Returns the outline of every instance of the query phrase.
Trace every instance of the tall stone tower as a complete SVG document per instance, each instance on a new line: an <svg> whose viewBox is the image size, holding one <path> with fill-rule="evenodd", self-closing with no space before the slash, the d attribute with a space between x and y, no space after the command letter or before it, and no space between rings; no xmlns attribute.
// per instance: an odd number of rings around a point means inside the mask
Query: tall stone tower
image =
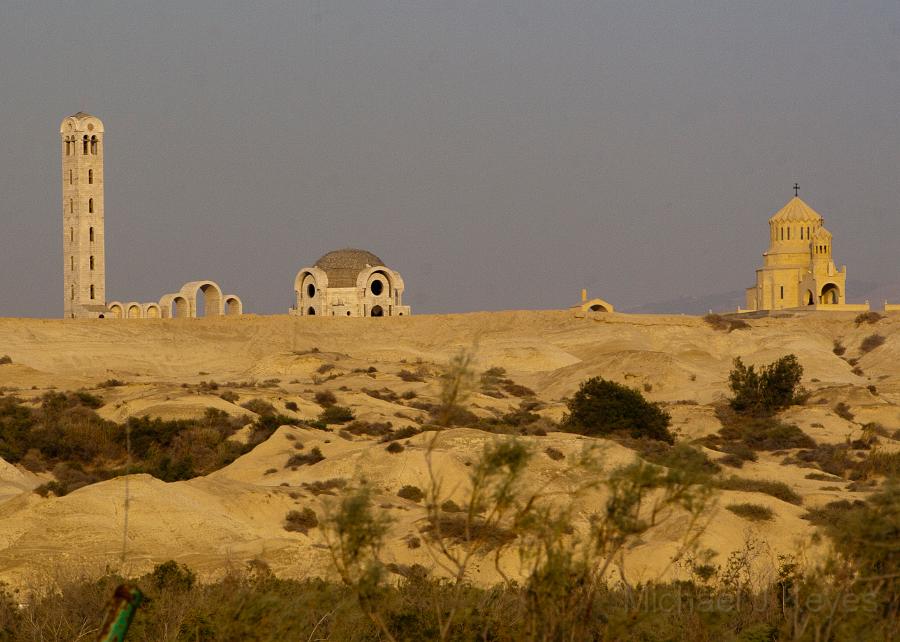
<svg viewBox="0 0 900 642"><path fill-rule="evenodd" d="M60 127L62 168L63 241L64 275L64 318L102 318L106 313L105 284L104 215L104 147L103 143L104 127L99 119L81 111L64 119Z"/></svg>

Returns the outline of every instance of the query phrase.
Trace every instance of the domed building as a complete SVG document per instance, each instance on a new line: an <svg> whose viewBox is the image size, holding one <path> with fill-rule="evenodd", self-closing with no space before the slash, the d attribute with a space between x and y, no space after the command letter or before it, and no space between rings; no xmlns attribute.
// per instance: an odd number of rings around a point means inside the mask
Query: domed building
<svg viewBox="0 0 900 642"><path fill-rule="evenodd" d="M290 314L301 316L379 317L388 316L407 316L411 314L410 307L403 305L404 282L399 273L385 266L381 259L369 251L349 248L329 252L316 261L312 267L304 267L297 274L294 281L295 305L289 310Z"/></svg>
<svg viewBox="0 0 900 642"><path fill-rule="evenodd" d="M867 310L869 305L852 305L846 303L846 265L837 270L832 257L832 235L824 226L824 218L796 195L769 219L770 244L764 255L764 265L756 270L756 285L746 290L747 310L811 309L852 310Z"/></svg>

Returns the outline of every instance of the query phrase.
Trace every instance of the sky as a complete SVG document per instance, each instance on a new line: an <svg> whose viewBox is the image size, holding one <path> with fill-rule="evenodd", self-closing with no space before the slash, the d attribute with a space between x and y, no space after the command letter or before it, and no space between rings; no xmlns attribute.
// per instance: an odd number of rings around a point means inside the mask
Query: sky
<svg viewBox="0 0 900 642"><path fill-rule="evenodd" d="M848 266L850 280L900 284L900 4L895 0L688 1L514 0L0 0L0 316L61 316L63 303L59 122L82 109L104 121L107 299L151 301L191 280L212 279L243 298L246 312L285 313L292 303L294 274L331 249L354 246L371 250L403 275L413 313L559 308L578 303L581 287L621 308L740 290L753 284L768 240L767 219L793 195L793 183L834 234L835 261Z"/></svg>

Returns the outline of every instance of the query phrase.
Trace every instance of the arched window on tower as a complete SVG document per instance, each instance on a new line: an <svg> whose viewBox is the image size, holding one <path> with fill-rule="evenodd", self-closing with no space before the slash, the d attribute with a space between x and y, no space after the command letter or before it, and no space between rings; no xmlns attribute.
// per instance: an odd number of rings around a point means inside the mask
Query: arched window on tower
<svg viewBox="0 0 900 642"><path fill-rule="evenodd" d="M88 205L88 209L89 213L93 213L94 211L94 203L93 198L90 198L89 201Z"/></svg>
<svg viewBox="0 0 900 642"><path fill-rule="evenodd" d="M69 173L69 184L72 185L73 183L73 172L70 168Z"/></svg>
<svg viewBox="0 0 900 642"><path fill-rule="evenodd" d="M70 143L71 145L69 138L65 138L65 152L66 156L69 156L71 152L70 151Z"/></svg>
<svg viewBox="0 0 900 642"><path fill-rule="evenodd" d="M96 135L91 137L90 143L90 150L92 155L96 155L98 152L98 140Z"/></svg>
<svg viewBox="0 0 900 642"><path fill-rule="evenodd" d="M94 229L95 228L91 227L89 229L89 240L90 242L94 242Z"/></svg>
<svg viewBox="0 0 900 642"><path fill-rule="evenodd" d="M70 299L73 300L75 299L75 289L74 285L72 285L70 291Z"/></svg>
<svg viewBox="0 0 900 642"><path fill-rule="evenodd" d="M87 155L88 154L89 146L89 140L87 135L86 134L83 138L83 155Z"/></svg>
<svg viewBox="0 0 900 642"><path fill-rule="evenodd" d="M94 170L90 169L88 171L88 182L89 184L93 184L94 180L93 179L93 171Z"/></svg>
<svg viewBox="0 0 900 642"><path fill-rule="evenodd" d="M70 256L70 270L73 271L74 271L74 256Z"/></svg>
<svg viewBox="0 0 900 642"><path fill-rule="evenodd" d="M94 256L90 256L89 259L89 268L92 272L94 269Z"/></svg>
<svg viewBox="0 0 900 642"><path fill-rule="evenodd" d="M74 228L70 228L70 242L74 242Z"/></svg>
<svg viewBox="0 0 900 642"><path fill-rule="evenodd" d="M74 200L72 199L70 199L70 213L74 213Z"/></svg>
<svg viewBox="0 0 900 642"><path fill-rule="evenodd" d="M90 286L90 298L92 301L95 297L95 287L92 283Z"/></svg>

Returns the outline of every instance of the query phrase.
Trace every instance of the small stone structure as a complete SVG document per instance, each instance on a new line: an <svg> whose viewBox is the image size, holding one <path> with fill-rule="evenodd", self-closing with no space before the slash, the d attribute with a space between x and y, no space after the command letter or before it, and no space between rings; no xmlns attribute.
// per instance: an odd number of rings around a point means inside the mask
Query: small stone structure
<svg viewBox="0 0 900 642"><path fill-rule="evenodd" d="M349 248L330 252L321 257L313 266L300 269L294 280L295 305L289 310L290 314L300 316L358 317L409 316L412 310L401 302L405 284L399 273L385 266L380 258L368 251Z"/></svg>
<svg viewBox="0 0 900 642"><path fill-rule="evenodd" d="M571 308L576 318L592 318L614 312L614 306L603 299L597 298L588 299L587 290L582 288L581 295L581 303Z"/></svg>
<svg viewBox="0 0 900 642"><path fill-rule="evenodd" d="M737 312L781 310L869 311L869 304L846 304L846 265L837 270L832 259L832 235L824 226L824 218L797 196L795 184L795 197L769 219L770 244L764 255L764 265L756 271L756 285L746 290L746 308Z"/></svg>
<svg viewBox="0 0 900 642"><path fill-rule="evenodd" d="M106 303L105 284L104 175L104 125L98 118L82 111L64 119L60 126L62 166L64 291L64 318L118 318L125 319L192 318L200 316L237 316L243 313L242 301L235 295L224 295L218 284L210 280L188 282L177 293L164 295L158 303L118 302Z"/></svg>

